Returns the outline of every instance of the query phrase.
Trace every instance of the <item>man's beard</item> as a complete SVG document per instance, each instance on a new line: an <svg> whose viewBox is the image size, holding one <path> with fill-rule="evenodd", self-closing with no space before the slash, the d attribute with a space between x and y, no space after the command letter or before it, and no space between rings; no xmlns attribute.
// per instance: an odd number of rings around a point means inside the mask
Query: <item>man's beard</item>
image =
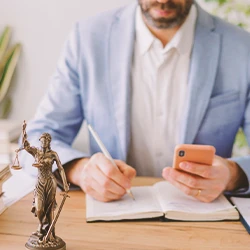
<svg viewBox="0 0 250 250"><path fill-rule="evenodd" d="M193 0L186 0L186 3L183 5L179 3L175 3L171 0L166 3L160 3L156 2L152 3L148 3L144 0L138 0L141 9L143 14L146 19L148 24L158 29L167 29L177 27L181 25L185 20L188 15L190 10L193 3ZM154 18L150 13L151 8L158 8L159 10L166 11L175 11L175 15L173 17L167 18L163 17L159 18Z"/></svg>

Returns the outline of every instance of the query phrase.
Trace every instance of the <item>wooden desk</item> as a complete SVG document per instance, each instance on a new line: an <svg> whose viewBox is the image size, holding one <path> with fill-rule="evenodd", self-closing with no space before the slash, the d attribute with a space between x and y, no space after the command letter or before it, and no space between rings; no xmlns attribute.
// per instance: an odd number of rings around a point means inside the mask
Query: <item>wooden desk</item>
<svg viewBox="0 0 250 250"><path fill-rule="evenodd" d="M67 200L56 228L56 234L62 238L67 244L67 250L80 250L89 249L102 250L106 249L110 250L119 249L119 250L132 249L150 250L159 249L169 250L180 249L204 250L211 249L217 250L222 249L230 250L231 249L237 250L250 249L250 237L240 222L166 222L166 223L154 221L121 222L105 223L86 223L85 218L85 196L83 192L73 190L70 194L71 198ZM5 211L0 217L0 250L16 250L25 249L24 246L31 232L35 231L38 225L38 221L30 211L32 202L32 194L30 194ZM160 179L153 178L145 178L139 177L134 182L135 185L151 185ZM58 198L58 203L62 199Z"/></svg>

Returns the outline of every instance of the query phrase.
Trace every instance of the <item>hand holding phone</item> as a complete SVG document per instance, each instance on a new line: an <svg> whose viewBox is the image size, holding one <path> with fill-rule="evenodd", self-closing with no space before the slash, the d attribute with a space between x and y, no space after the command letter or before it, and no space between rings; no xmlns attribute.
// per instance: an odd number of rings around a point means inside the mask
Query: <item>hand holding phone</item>
<svg viewBox="0 0 250 250"><path fill-rule="evenodd" d="M169 167L163 168L162 177L171 183L186 194L204 202L210 202L214 200L222 193L226 190L229 191L237 189L240 184L243 188L247 182L248 184L247 178L239 166L234 161L215 155L215 149L213 146L205 145L192 145L185 144L176 146L174 157L173 167ZM238 183L245 183L243 185Z"/></svg>

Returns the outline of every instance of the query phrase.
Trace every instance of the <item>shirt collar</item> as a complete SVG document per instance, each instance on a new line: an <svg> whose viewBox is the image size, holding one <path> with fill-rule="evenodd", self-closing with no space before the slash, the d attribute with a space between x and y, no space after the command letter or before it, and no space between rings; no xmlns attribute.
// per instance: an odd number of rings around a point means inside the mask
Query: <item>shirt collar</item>
<svg viewBox="0 0 250 250"><path fill-rule="evenodd" d="M193 4L188 15L186 20L168 44L162 49L162 53L164 54L172 48L176 48L180 54L184 54L192 50L191 49L193 44L195 27L197 16L197 7ZM139 51L141 55L145 54L149 50L152 45L157 39L150 31L146 25L143 19L141 10L139 5L136 11L136 40L138 44Z"/></svg>
<svg viewBox="0 0 250 250"><path fill-rule="evenodd" d="M155 39L155 38L148 28L147 27L143 19L142 14L140 7L141 6L138 6L136 12L136 41L137 41L140 54L142 55L147 52L153 43Z"/></svg>

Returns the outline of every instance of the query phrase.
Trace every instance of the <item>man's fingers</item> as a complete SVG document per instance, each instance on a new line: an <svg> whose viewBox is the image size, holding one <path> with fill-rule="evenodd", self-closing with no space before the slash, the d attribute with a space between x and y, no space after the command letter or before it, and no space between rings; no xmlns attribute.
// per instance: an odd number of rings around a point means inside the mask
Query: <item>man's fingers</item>
<svg viewBox="0 0 250 250"><path fill-rule="evenodd" d="M108 202L114 200L118 200L120 197L114 194L110 193L105 194L105 197L104 195L99 193L98 191L93 188L89 186L85 192L89 195L96 199L97 200L104 202Z"/></svg>
<svg viewBox="0 0 250 250"><path fill-rule="evenodd" d="M82 185L84 191L99 200L104 201L118 200L126 193L126 189L130 188L131 184L130 185L131 180L129 179L134 177L136 173L134 169L123 162L118 160L116 162L117 166L112 164L112 162L101 153L96 153L98 154L93 155L87 164L84 168L83 172Z"/></svg>
<svg viewBox="0 0 250 250"><path fill-rule="evenodd" d="M115 160L116 163L120 171L121 172L128 178L131 180L136 176L136 170L130 166L128 165L124 162L120 160Z"/></svg>
<svg viewBox="0 0 250 250"><path fill-rule="evenodd" d="M93 155L95 156L94 162L96 162L96 163L100 169L107 177L115 182L125 189L127 189L131 187L130 181L128 177L127 177L122 173L121 172L118 167L113 165L111 161L104 156L104 155L100 153L100 154Z"/></svg>
<svg viewBox="0 0 250 250"><path fill-rule="evenodd" d="M183 171L197 175L201 176L201 177L209 179L213 179L216 178L218 172L216 168L212 166L199 164L191 162L181 162L179 166Z"/></svg>
<svg viewBox="0 0 250 250"><path fill-rule="evenodd" d="M190 196L197 197L199 196L200 198L200 193L198 196L198 190L200 189L195 189L187 186L171 178L168 178L167 180L176 187L186 194ZM164 174L163 175L164 177Z"/></svg>
<svg viewBox="0 0 250 250"><path fill-rule="evenodd" d="M113 193L119 196L123 196L125 193L126 192L124 188L123 188L105 175L99 168L98 166L92 166L91 175L92 179L92 183L91 184L94 188L94 189L98 191L98 193L102 193L108 191ZM98 187L97 185L98 183Z"/></svg>
<svg viewBox="0 0 250 250"><path fill-rule="evenodd" d="M217 198L221 191L221 183L213 181L212 189L211 186L211 179L210 181L203 178L203 179L195 175L193 180L192 178L193 178L190 174L186 174L177 170L170 168L165 168L162 173L162 176L176 187L186 194L190 196L192 196L201 201L206 202L210 202L216 198ZM198 177L198 181L196 180Z"/></svg>
<svg viewBox="0 0 250 250"><path fill-rule="evenodd" d="M111 191L108 189L104 188L97 182L93 179L92 182L93 180L92 186L94 190L95 190L98 195L99 198L99 196L103 197L103 200L106 201L118 200L119 199L125 194L125 190L122 191L122 193L115 193Z"/></svg>
<svg viewBox="0 0 250 250"><path fill-rule="evenodd" d="M170 168L165 171L163 171L163 175L168 181L173 180L181 183L184 184L184 185L194 189L211 189L211 180L208 180L201 177L197 175L193 175L189 173L182 172L172 168L170 170Z"/></svg>

